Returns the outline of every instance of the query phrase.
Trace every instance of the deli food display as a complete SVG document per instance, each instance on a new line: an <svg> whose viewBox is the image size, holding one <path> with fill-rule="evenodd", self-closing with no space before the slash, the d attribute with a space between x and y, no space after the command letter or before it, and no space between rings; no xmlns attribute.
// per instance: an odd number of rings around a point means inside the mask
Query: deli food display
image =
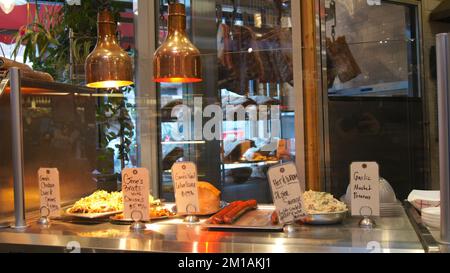
<svg viewBox="0 0 450 273"><path fill-rule="evenodd" d="M70 208L66 210L67 215L76 217L87 218L101 218L103 217L121 213L124 209L123 194L120 192L109 192L101 190L96 192L89 196L82 198L78 201ZM149 202L151 207L161 206L161 200L155 198L151 195L149 195Z"/></svg>
<svg viewBox="0 0 450 273"><path fill-rule="evenodd" d="M239 218L249 211L257 209L257 200L250 200L248 201L239 201L233 202L218 213L213 216L209 221L212 224L226 224L230 225L237 221Z"/></svg>
<svg viewBox="0 0 450 273"><path fill-rule="evenodd" d="M307 210L308 214L314 214L335 213L339 213L348 211L346 204L338 200L332 195L328 193L322 192L310 191L304 192L304 204Z"/></svg>
<svg viewBox="0 0 450 273"><path fill-rule="evenodd" d="M319 225L338 224L343 222L348 213L348 209L346 205L342 202L338 200L332 195L328 193L322 192L310 191L306 191L303 196L303 200L305 208L307 215L301 218L300 222L306 224ZM274 225L279 223L277 212L274 212L271 216L271 220Z"/></svg>
<svg viewBox="0 0 450 273"><path fill-rule="evenodd" d="M71 208L67 210L67 213L71 215L91 215L95 214L116 213L120 213L123 209L123 195L119 192L115 192L109 193L105 191L98 191L87 197L81 199L74 204Z"/></svg>
<svg viewBox="0 0 450 273"><path fill-rule="evenodd" d="M273 206L258 205L257 200L247 200L245 201L238 201L232 202L227 206L217 213L215 214L205 221L204 227L213 230L217 229L219 230L223 229L236 230L282 231L284 226L273 221L272 222Z"/></svg>

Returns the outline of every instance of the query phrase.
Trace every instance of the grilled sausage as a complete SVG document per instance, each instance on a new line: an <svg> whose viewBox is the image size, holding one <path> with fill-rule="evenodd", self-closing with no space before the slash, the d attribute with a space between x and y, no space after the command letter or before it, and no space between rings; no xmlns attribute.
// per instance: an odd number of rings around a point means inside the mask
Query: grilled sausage
<svg viewBox="0 0 450 273"><path fill-rule="evenodd" d="M278 213L275 211L274 211L271 216L271 223L274 225L278 225L279 223Z"/></svg>
<svg viewBox="0 0 450 273"><path fill-rule="evenodd" d="M223 217L225 225L226 224L232 224L239 218L247 212L249 211L257 208L257 201L255 200L250 200L239 204L230 211Z"/></svg>
<svg viewBox="0 0 450 273"><path fill-rule="evenodd" d="M213 224L223 224L224 222L223 216L224 218L224 216L238 205L244 202L240 201L237 201L231 203L226 207L211 217L210 222Z"/></svg>

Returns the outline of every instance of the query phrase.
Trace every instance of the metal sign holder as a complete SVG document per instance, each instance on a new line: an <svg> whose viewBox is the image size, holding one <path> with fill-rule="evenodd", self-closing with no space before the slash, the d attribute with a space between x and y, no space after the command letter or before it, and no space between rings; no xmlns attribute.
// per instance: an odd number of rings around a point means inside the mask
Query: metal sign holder
<svg viewBox="0 0 450 273"><path fill-rule="evenodd" d="M130 230L134 232L141 232L145 230L146 230L146 224L142 221L144 217L141 211L133 211L131 214L131 215L133 222L131 226L130 225ZM137 214L139 215L139 218L134 216Z"/></svg>
<svg viewBox="0 0 450 273"><path fill-rule="evenodd" d="M198 210L195 205L189 204L186 209L188 215L187 215L183 221L185 223L193 224L201 222L198 216L194 214L198 212ZM190 212L190 208L193 208L194 213L192 213Z"/></svg>

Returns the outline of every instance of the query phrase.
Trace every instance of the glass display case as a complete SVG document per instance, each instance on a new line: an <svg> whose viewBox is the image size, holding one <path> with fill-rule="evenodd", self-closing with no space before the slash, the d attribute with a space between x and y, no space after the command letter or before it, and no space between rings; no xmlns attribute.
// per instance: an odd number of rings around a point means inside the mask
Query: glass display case
<svg viewBox="0 0 450 273"><path fill-rule="evenodd" d="M188 253L237 252L369 252L375 241L383 252L407 252L440 251L440 245L421 221L413 202L402 202L412 190L437 188L430 178L430 142L426 126L431 112L423 101L427 91L423 82L422 29L420 1L410 0L316 0L306 1L274 0L184 0L172 6L180 23L186 7L187 37L200 52L203 81L195 83L156 83L155 75L161 72L157 48L164 42L169 31L169 0L124 0L112 2L118 5L120 44L134 60L132 67L134 84L126 88L86 89L86 56L71 56L92 51L94 46L94 15L88 32L71 30L60 47L69 53L59 66L68 67L66 82L33 80L15 75L22 87L6 85L7 71L0 62L0 127L0 251L39 249L62 251L73 242L79 242L83 251L178 252ZM372 216L379 226L372 229L360 229L362 215L350 215L350 187L350 166L357 161L364 170L373 161L378 162L381 177L369 181L380 186L380 204L365 206L381 214ZM302 207L307 215L294 223L283 223L283 210L275 207L267 173L272 166L294 162L298 176L282 177L287 172L282 165L279 170L280 180L272 179L273 184L283 183L294 187L279 194L280 199L289 195L299 215ZM45 218L41 205L38 172L39 168L58 168L62 206L55 206L62 216ZM194 201L185 206L196 208L185 215L181 203L176 204L172 168L176 162L195 162L199 183L190 183L195 175L178 178L193 188ZM18 139L24 144L24 200L20 200L23 179L14 179L16 172ZM23 114L23 138L14 137L19 130L20 115L10 114L20 103L10 103L12 89L21 91ZM108 31L109 42L114 38L112 10L102 9L105 20L98 20ZM122 187L121 173L145 174L129 181L139 186ZM136 206L149 211L131 211L127 191L136 190ZM62 10L80 19L76 7ZM16 223L23 221L30 225L18 231ZM14 198L25 205L26 213L16 206ZM148 170L149 194L147 184L147 171L126 168L144 168ZM112 69L97 69L104 71L121 71L117 65ZM93 6L87 7L93 15L98 11ZM197 70L198 66L192 65L187 71ZM164 57L170 59L176 54L172 52ZM121 65L132 71L128 62ZM45 0L34 5L48 5ZM52 56L48 51L45 55L49 61ZM47 226L42 218L53 223Z"/></svg>
<svg viewBox="0 0 450 273"><path fill-rule="evenodd" d="M165 84L159 85L160 133L161 194L165 199L173 200L173 189L170 171L171 166L177 161L184 160L196 162L199 169L199 179L212 183L221 190L224 200L229 201L254 198L263 203L271 203L271 197L266 172L272 165L288 161L294 161L296 153L295 120L295 92L294 85L291 10L290 1L184 1L188 9L188 31L194 42L200 49L204 66L204 83L187 85ZM160 44L164 41L167 27L167 1L159 1L157 8L164 15L158 18L159 40ZM210 106L217 106L217 111Z"/></svg>
<svg viewBox="0 0 450 273"><path fill-rule="evenodd" d="M58 168L60 173L61 193L61 202L67 205L82 196L91 193L99 188L110 189L117 188L117 180L109 183L96 183L93 172L101 167L114 169L114 163L99 160L101 152L98 148L98 131L96 119L96 100L89 89L71 85L32 80L22 80L23 122L24 164L25 188L25 202L27 211L35 211L40 209L39 196L39 186L36 180L38 168ZM12 151L11 120L9 95L11 89L7 87L0 98L0 125L2 129L2 140L0 146L0 153L4 156L0 158L0 215L3 219L14 212L13 197L13 166L11 157Z"/></svg>
<svg viewBox="0 0 450 273"><path fill-rule="evenodd" d="M324 57L323 91L325 99L323 105L327 138L324 144L328 146L326 154L327 190L337 195L345 194L349 178L348 167L352 162L363 161L377 161L380 165L381 175L391 183L400 199L405 199L413 188L425 188L432 187L429 177L429 143L424 104L423 64L421 46L420 1L357 1L347 0L339 1L327 0L321 2L326 13L322 18L322 47L326 53Z"/></svg>

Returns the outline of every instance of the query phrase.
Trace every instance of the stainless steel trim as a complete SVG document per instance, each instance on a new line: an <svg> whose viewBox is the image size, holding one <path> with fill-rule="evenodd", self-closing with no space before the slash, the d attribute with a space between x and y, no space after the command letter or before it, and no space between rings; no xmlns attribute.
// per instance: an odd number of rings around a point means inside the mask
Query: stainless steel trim
<svg viewBox="0 0 450 273"><path fill-rule="evenodd" d="M12 151L13 165L14 187L14 198L15 220L14 228L19 229L26 227L24 192L24 165L23 142L22 105L21 93L20 74L20 69L14 67L9 70L11 93L10 91L11 109L12 131Z"/></svg>
<svg viewBox="0 0 450 273"><path fill-rule="evenodd" d="M289 233L277 232L246 232L229 230L219 232L203 228L202 224L196 225L183 224L182 219L172 219L146 225L147 229L140 233L134 233L125 225L113 225L106 222L93 225L84 225L55 220L49 228L43 229L33 220L25 232L8 229L0 229L0 252L66 252L73 249L68 247L74 241L78 242L82 253L95 252L126 252L191 253L341 253L425 253L422 244L407 217L403 211L399 217L376 218L378 225L374 230L364 230L357 228L359 217L349 217L340 225L324 226L320 227L307 225L296 226L294 232Z"/></svg>
<svg viewBox="0 0 450 273"><path fill-rule="evenodd" d="M405 200L404 204L406 213L423 246L427 253L441 253L440 245L435 239L433 235L428 228L424 225L418 212L414 206Z"/></svg>
<svg viewBox="0 0 450 273"><path fill-rule="evenodd" d="M437 34L437 53L438 91L439 117L439 131L440 147L439 151L440 155L440 175L441 197L441 240L447 243L450 243L450 123L450 81L450 41L449 37L450 33Z"/></svg>

